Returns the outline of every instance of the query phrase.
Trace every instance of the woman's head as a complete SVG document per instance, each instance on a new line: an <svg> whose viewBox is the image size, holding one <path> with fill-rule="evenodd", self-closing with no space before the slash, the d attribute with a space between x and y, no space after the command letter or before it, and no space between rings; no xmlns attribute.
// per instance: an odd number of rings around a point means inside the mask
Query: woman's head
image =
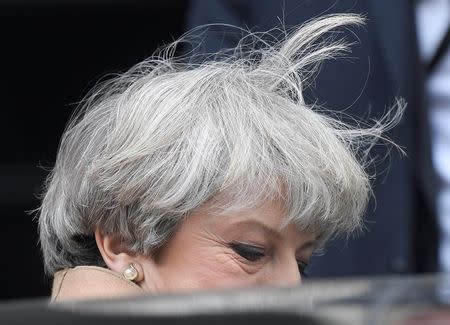
<svg viewBox="0 0 450 325"><path fill-rule="evenodd" d="M370 193L368 177L364 170L362 153L385 126L381 125L368 129L355 129L305 103L302 91L321 61L346 51L348 47L327 32L341 25L361 23L361 18L354 15L338 15L315 20L289 34L285 41L272 45L260 41L253 47L238 47L233 54L198 64L188 64L167 55L161 55L145 61L94 91L68 126L62 138L55 167L48 179L40 217L40 236L47 272L52 273L62 268L80 265L100 265L119 270L134 260L145 273L152 272L153 283L146 283L149 289L171 290L237 284L274 283L274 275L278 273L278 279L292 278L292 267L307 262L314 249L335 233L349 233L358 228ZM176 276L187 281L176 282Z"/></svg>

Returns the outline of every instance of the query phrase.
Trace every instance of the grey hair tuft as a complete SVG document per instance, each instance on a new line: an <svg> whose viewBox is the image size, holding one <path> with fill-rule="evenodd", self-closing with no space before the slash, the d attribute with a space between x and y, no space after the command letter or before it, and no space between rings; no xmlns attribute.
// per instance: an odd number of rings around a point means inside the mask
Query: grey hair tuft
<svg viewBox="0 0 450 325"><path fill-rule="evenodd" d="M48 178L40 211L39 228L46 269L50 274L62 268L88 264L103 265L92 238L94 230L99 228L106 233L119 235L132 251L147 254L164 245L179 223L193 211L209 202L215 202L215 208L225 211L252 207L267 199L282 198L286 206L286 222L294 222L303 229L314 232L324 240L335 234L351 232L361 227L361 219L370 195L370 180L364 168L367 161L367 150L398 122L405 106L400 100L387 117L371 127L353 127L306 104L302 93L323 60L348 53L349 45L329 32L347 25L362 25L364 19L359 15L339 14L313 20L286 34L285 40L270 44L257 36L251 46L241 44L229 55L223 55L220 60L186 63L175 56L174 45L96 88L83 102L79 111L72 119L62 137L55 166Z"/></svg>

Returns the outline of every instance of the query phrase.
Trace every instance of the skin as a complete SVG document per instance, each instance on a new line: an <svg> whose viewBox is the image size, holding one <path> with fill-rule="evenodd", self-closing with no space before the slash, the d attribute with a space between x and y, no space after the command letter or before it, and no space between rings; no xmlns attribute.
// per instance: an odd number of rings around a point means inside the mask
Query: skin
<svg viewBox="0 0 450 325"><path fill-rule="evenodd" d="M133 255L124 248L118 240L110 236L104 236L97 230L96 235L97 243L108 268L121 273L131 262L138 270L140 275L136 282L147 291L154 293L258 286L291 286L299 284L302 279L301 273L315 249L316 244L315 235L299 231L293 224L282 227L283 205L275 200L252 210L236 212L226 215L218 215L204 209L197 210L185 220L165 246L154 256Z"/></svg>

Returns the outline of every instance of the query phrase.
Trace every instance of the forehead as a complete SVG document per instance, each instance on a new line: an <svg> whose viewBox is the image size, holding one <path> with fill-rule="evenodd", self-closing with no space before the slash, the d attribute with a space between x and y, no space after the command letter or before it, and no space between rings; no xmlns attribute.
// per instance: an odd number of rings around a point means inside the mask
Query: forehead
<svg viewBox="0 0 450 325"><path fill-rule="evenodd" d="M281 230L285 223L286 208L283 202L278 199L273 200L267 200L251 206L241 207L240 206L236 207L224 207L220 204L207 204L193 213L193 215L201 215L204 223L206 224L219 222L226 223L239 223L250 220L259 223L261 223L269 227L277 230Z"/></svg>
<svg viewBox="0 0 450 325"><path fill-rule="evenodd" d="M224 210L217 210L212 207L202 208L192 214L192 221L198 225L207 227L213 229L236 231L247 231L251 230L260 231L272 237L283 237L288 236L294 238L311 239L315 239L315 235L301 230L296 224L286 223L286 208L284 204L281 200L269 200L253 207L247 207L242 209Z"/></svg>

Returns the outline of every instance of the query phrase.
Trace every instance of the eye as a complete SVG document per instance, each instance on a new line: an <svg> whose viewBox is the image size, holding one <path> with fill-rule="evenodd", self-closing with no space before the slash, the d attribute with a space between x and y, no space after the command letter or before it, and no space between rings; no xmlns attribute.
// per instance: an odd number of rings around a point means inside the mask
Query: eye
<svg viewBox="0 0 450 325"><path fill-rule="evenodd" d="M303 261L298 261L298 268L300 273L303 278L307 278L308 277L308 273L306 269L307 269L308 265L309 264Z"/></svg>
<svg viewBox="0 0 450 325"><path fill-rule="evenodd" d="M263 248L256 246L251 245L242 243L230 243L230 248L239 255L247 260L251 262L255 262L265 257L265 253Z"/></svg>

